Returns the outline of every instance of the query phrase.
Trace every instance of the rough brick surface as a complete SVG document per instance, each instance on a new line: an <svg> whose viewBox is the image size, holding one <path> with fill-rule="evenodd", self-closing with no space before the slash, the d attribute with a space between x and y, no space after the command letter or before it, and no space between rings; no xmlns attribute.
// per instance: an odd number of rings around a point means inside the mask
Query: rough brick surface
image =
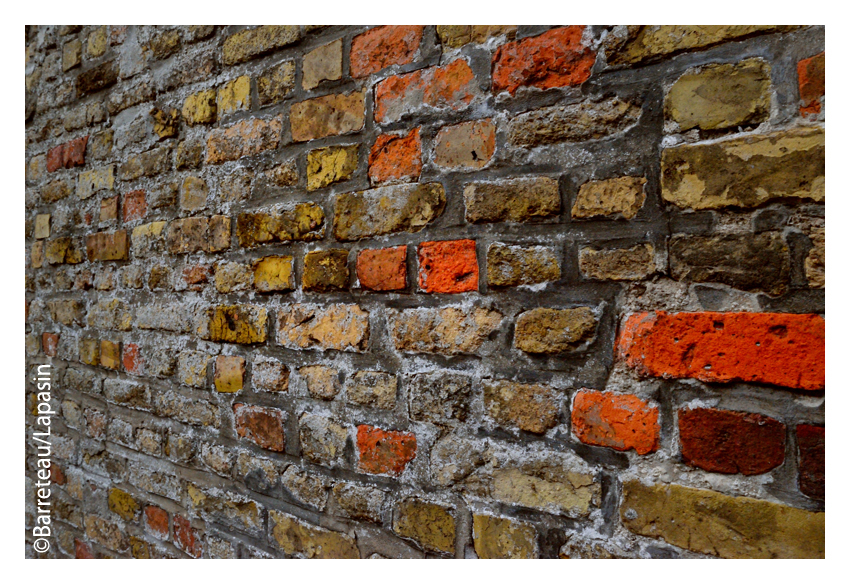
<svg viewBox="0 0 850 584"><path fill-rule="evenodd" d="M478 290L478 267L475 249L475 242L471 239L454 241L424 242L418 246L419 272L419 286L421 290L431 293L458 293Z"/></svg>
<svg viewBox="0 0 850 584"><path fill-rule="evenodd" d="M582 43L583 26L570 26L550 30L536 37L531 37L508 43L500 47L493 56L492 81L494 91L507 91L513 95L521 87L535 87L541 89L579 85L589 78L596 54Z"/></svg>
<svg viewBox="0 0 850 584"><path fill-rule="evenodd" d="M644 455L658 450L660 429L658 408L633 395L622 395L586 390L576 393L572 406L572 422L573 432L581 441L591 445L608 447L622 451L633 449L639 454Z"/></svg>
<svg viewBox="0 0 850 584"><path fill-rule="evenodd" d="M817 499L824 499L825 495L825 428L806 424L796 426L796 435L799 459L799 487L801 492L810 497Z"/></svg>
<svg viewBox="0 0 850 584"><path fill-rule="evenodd" d="M360 425L357 429L357 447L359 454L359 466L363 471L373 474L380 474L399 475L416 455L416 437L411 433L390 431L366 425Z"/></svg>
<svg viewBox="0 0 850 584"><path fill-rule="evenodd" d="M708 382L746 381L809 390L823 389L825 382L825 322L822 316L808 314L728 313L675 313L658 312L633 314L624 322L618 342L620 358L643 375L673 378L693 378Z"/></svg>
<svg viewBox="0 0 850 584"><path fill-rule="evenodd" d="M679 410L678 419L682 458L686 463L709 471L731 474L740 473L746 475L761 474L781 464L785 457L785 426L776 420L759 414L736 412L705 408Z"/></svg>
<svg viewBox="0 0 850 584"><path fill-rule="evenodd" d="M424 27L420 26L382 26L370 30L357 36L352 39L350 64L351 74L354 78L363 77L392 65L403 65L411 62L414 58L421 41Z"/></svg>

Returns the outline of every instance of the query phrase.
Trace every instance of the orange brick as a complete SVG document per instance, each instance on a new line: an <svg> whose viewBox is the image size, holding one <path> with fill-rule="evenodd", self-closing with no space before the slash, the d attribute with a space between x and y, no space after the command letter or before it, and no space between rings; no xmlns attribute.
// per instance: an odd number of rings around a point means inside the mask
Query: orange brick
<svg viewBox="0 0 850 584"><path fill-rule="evenodd" d="M581 42L584 26L569 26L550 30L538 36L507 43L499 48L493 56L492 65L492 83L494 92L507 91L513 95L522 86L536 87L542 89L578 85L589 79L595 60L596 54Z"/></svg>
<svg viewBox="0 0 850 584"><path fill-rule="evenodd" d="M399 246L391 248L362 250L358 255L356 265L357 276L361 286L365 289L376 291L384 291L401 290L406 288L406 264L407 246Z"/></svg>
<svg viewBox="0 0 850 584"><path fill-rule="evenodd" d="M123 200L122 216L124 222L128 222L144 218L147 210L146 199L146 193L142 190L137 190L125 194Z"/></svg>
<svg viewBox="0 0 850 584"><path fill-rule="evenodd" d="M352 77L358 78L367 76L392 65L400 65L412 62L422 39L424 26L381 26L369 30L357 36L352 39L350 57L350 69Z"/></svg>
<svg viewBox="0 0 850 584"><path fill-rule="evenodd" d="M578 439L587 444L608 447L621 451L632 449L642 455L653 452L658 449L659 431L659 411L634 395L618 395L606 392L582 390L575 397L572 410L572 428Z"/></svg>
<svg viewBox="0 0 850 584"><path fill-rule="evenodd" d="M422 170L420 129L416 127L405 135L385 134L379 135L370 152L368 173L371 183L375 185L392 182L401 182L407 180L418 180Z"/></svg>
<svg viewBox="0 0 850 584"><path fill-rule="evenodd" d="M376 427L365 425L358 426L357 440L360 469L370 474L386 474L397 476L402 473L408 463L416 457L416 439L414 434L404 432L386 431Z"/></svg>
<svg viewBox="0 0 850 584"><path fill-rule="evenodd" d="M800 97L802 102L800 109L802 115L820 113L822 105L820 100L825 94L825 52L800 61L797 67Z"/></svg>
<svg viewBox="0 0 850 584"><path fill-rule="evenodd" d="M735 382L764 383L806 390L819 390L825 387L825 322L823 317L813 314L747 313L727 313L707 312L670 314L661 312L632 314L624 324L618 343L619 356L641 375L668 378L692 378L707 382Z"/></svg>
<svg viewBox="0 0 850 584"><path fill-rule="evenodd" d="M478 290L478 267L474 240L457 240L455 241L443 241L423 242L418 246L419 266L419 286L424 292L433 293L458 293Z"/></svg>

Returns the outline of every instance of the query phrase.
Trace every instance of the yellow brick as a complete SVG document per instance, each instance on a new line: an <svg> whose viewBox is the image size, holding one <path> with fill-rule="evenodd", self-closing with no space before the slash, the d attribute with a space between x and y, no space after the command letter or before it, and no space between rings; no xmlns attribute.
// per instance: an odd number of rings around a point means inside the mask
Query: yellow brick
<svg viewBox="0 0 850 584"><path fill-rule="evenodd" d="M213 89L208 89L193 94L187 97L182 108L182 115L189 125L203 124L215 122L216 116L216 91Z"/></svg>
<svg viewBox="0 0 850 584"><path fill-rule="evenodd" d="M120 344L102 339L100 346L100 364L104 367L117 370L120 366Z"/></svg>
<svg viewBox="0 0 850 584"><path fill-rule="evenodd" d="M246 76L242 76L227 83L218 89L217 102L218 115L222 115L236 111L249 109L251 104L250 96L251 84L250 77Z"/></svg>
<svg viewBox="0 0 850 584"><path fill-rule="evenodd" d="M253 266L254 270L254 285L257 290L261 292L282 291L293 290L295 286L293 274L293 256L268 256L254 262Z"/></svg>
<svg viewBox="0 0 850 584"><path fill-rule="evenodd" d="M89 56L94 57L100 57L105 53L107 46L107 31L105 26L101 26L90 33L88 39L87 51Z"/></svg>

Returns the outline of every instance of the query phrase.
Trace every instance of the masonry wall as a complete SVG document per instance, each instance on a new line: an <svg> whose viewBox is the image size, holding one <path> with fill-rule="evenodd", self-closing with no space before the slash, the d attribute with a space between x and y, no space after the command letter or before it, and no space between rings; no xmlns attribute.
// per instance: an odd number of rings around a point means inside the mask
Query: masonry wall
<svg viewBox="0 0 850 584"><path fill-rule="evenodd" d="M26 179L27 557L563 557L819 557L824 555L824 28L787 26L584 26L216 27L33 26L26 29ZM35 366L52 363L52 548L46 555L32 548L37 475Z"/></svg>

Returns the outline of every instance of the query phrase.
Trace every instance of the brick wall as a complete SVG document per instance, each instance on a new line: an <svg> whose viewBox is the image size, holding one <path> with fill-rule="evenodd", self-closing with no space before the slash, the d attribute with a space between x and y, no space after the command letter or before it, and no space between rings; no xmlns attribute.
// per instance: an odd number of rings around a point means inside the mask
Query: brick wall
<svg viewBox="0 0 850 584"><path fill-rule="evenodd" d="M26 27L26 351L28 380L39 362L53 364L53 557L816 557L824 555L824 28L789 26L584 26L214 27ZM36 445L27 440L27 556L34 556ZM32 433L39 399L35 382L27 381L28 432Z"/></svg>

